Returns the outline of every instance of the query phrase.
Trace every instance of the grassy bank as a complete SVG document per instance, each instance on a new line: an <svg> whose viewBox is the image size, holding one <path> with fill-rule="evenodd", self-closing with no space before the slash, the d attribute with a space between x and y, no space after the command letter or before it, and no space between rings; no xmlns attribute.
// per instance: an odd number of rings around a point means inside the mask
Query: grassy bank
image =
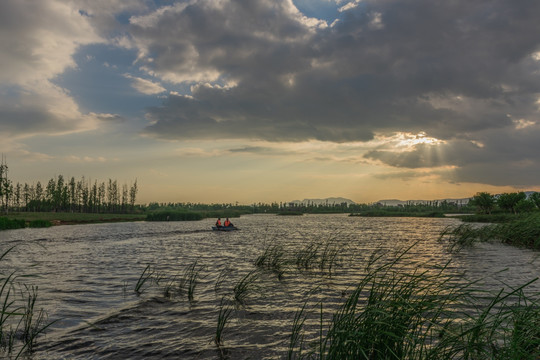
<svg viewBox="0 0 540 360"><path fill-rule="evenodd" d="M161 211L152 211L146 215L145 220L150 221L194 221L201 220L207 218L234 218L238 217L249 212L234 210L224 210L202 211L176 210L163 210Z"/></svg>
<svg viewBox="0 0 540 360"><path fill-rule="evenodd" d="M473 222L482 223L505 223L514 221L524 216L522 214L502 213L495 213L493 214L481 214L459 215L454 216L460 219L464 222L468 222L469 223Z"/></svg>
<svg viewBox="0 0 540 360"><path fill-rule="evenodd" d="M34 226L38 227L38 225L45 226L48 222L52 225L81 224L110 222L137 221L145 220L146 215L142 214L103 214L81 213L46 212L22 212L18 213L11 213L7 215L7 219L20 222L24 221L27 226Z"/></svg>
<svg viewBox="0 0 540 360"><path fill-rule="evenodd" d="M282 212L278 212L277 215L290 216L302 216L303 214L303 212L299 211L280 211Z"/></svg>
<svg viewBox="0 0 540 360"><path fill-rule="evenodd" d="M506 244L540 250L540 214L536 213L534 214L516 216L511 220L497 224L486 225L480 227L469 224L463 224L457 227L447 228L441 235L441 240L447 241L451 249L458 250L464 247L472 245L477 242L490 241L499 241Z"/></svg>

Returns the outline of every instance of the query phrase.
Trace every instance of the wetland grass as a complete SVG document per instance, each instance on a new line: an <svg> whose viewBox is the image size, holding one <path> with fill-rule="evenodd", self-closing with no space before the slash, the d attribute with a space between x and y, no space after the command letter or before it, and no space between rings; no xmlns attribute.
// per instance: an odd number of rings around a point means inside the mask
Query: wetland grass
<svg viewBox="0 0 540 360"><path fill-rule="evenodd" d="M318 269L323 274L331 276L336 266L339 266L340 255L343 250L335 238L331 238L325 241L312 241L308 243L302 248L298 249L294 254L294 263L299 271L307 271L313 269Z"/></svg>
<svg viewBox="0 0 540 360"><path fill-rule="evenodd" d="M530 215L514 217L512 221L481 226L474 226L470 224L463 224L459 226L446 228L440 235L440 241L446 240L450 249L454 251L460 250L464 247L470 246L477 242L482 242L492 240L499 241L506 244L540 250L540 214L530 214Z"/></svg>
<svg viewBox="0 0 540 360"><path fill-rule="evenodd" d="M220 304L218 314L217 324L216 329L216 333L214 341L220 351L221 351L223 344L223 333L226 326L231 316L233 311L233 307L222 297Z"/></svg>
<svg viewBox="0 0 540 360"><path fill-rule="evenodd" d="M216 294L221 291L223 284L228 277L232 274L233 270L228 267L224 267L219 273L217 277L216 281L214 285L214 290Z"/></svg>
<svg viewBox="0 0 540 360"><path fill-rule="evenodd" d="M20 324L22 323L22 335L21 335L24 345L19 352L20 355L25 349L30 352L33 352L37 337L55 322L46 323L47 319L47 315L43 309L40 309L36 315L35 306L38 295L38 287L32 286L28 288L25 284L27 299L26 305L24 309L24 315L21 319Z"/></svg>
<svg viewBox="0 0 540 360"><path fill-rule="evenodd" d="M146 215L138 214L124 214L102 213L82 213L60 212L20 212L9 214L9 218L4 218L0 217L0 230L2 230L2 219L18 222L19 226L16 228L24 228L26 223L31 224L31 223L44 225L46 226L49 222L53 225L82 224L113 222L136 221L140 221L145 220Z"/></svg>
<svg viewBox="0 0 540 360"><path fill-rule="evenodd" d="M135 293L139 296L140 295L147 289L143 286L151 279L154 274L154 270L150 268L150 264L149 263L141 274L134 288Z"/></svg>
<svg viewBox="0 0 540 360"><path fill-rule="evenodd" d="M322 307L318 315L320 327L319 331L306 341L304 328L311 315L313 327L315 314L306 314L306 304L295 314L292 324L289 346L288 359L396 359L537 359L540 355L540 315L539 304L524 295L523 289L536 279L518 288L481 298L473 288L474 283L460 281L462 276L448 273L448 265L437 269L404 271L395 265L405 259L404 254L392 261L383 264L381 256L373 256L367 266L365 276L338 309L334 311L325 324Z"/></svg>
<svg viewBox="0 0 540 360"><path fill-rule="evenodd" d="M17 278L14 271L6 276L0 273L0 280L1 284L0 293L0 302L2 307L0 310L0 354L8 355L11 359L14 351L18 346L19 350L14 359L18 359L25 353L32 353L36 344L37 337L55 322L47 322L47 316L43 308L36 313L35 307L38 296L38 287L21 285L16 282ZM14 248L12 247L3 253L0 257L0 261ZM19 299L15 290L17 286L22 286Z"/></svg>
<svg viewBox="0 0 540 360"><path fill-rule="evenodd" d="M289 338L289 344L287 356L287 360L300 359L304 358L302 351L304 347L304 335L303 330L304 324L307 318L307 315L305 315L305 311L307 304L307 300L300 309L296 311L292 324L291 334Z"/></svg>
<svg viewBox="0 0 540 360"><path fill-rule="evenodd" d="M274 243L267 245L263 252L255 261L255 265L259 268L269 270L276 274L279 280L282 280L286 272L296 267L300 271L309 271L317 268L321 273L331 276L335 268L338 264L343 250L334 238L324 241L312 241L308 242L302 247L296 250L288 250L283 245Z"/></svg>
<svg viewBox="0 0 540 360"><path fill-rule="evenodd" d="M257 284L259 276L257 269L251 271L241 278L236 284L233 289L233 296L234 302L238 305L245 306L247 298L260 287Z"/></svg>
<svg viewBox="0 0 540 360"><path fill-rule="evenodd" d="M182 293L186 293L189 301L191 302L195 300L194 299L195 289L201 277L201 273L205 267L201 265L199 265L197 260L192 263L193 264L188 265L179 281L179 291Z"/></svg>
<svg viewBox="0 0 540 360"><path fill-rule="evenodd" d="M282 280L285 273L285 267L287 266L288 262L286 258L286 253L284 247L280 244L269 244L265 249L263 253L256 259L255 264L257 267L267 269L271 271L276 274L279 280Z"/></svg>

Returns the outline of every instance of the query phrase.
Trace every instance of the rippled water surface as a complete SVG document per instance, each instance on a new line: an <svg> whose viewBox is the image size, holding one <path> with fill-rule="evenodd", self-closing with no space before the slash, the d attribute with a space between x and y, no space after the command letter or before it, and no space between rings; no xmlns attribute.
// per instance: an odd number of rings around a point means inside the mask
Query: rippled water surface
<svg viewBox="0 0 540 360"><path fill-rule="evenodd" d="M437 241L439 234L446 226L459 224L456 219L390 218L364 218L341 215L311 215L288 217L268 215L249 215L234 220L240 231L230 232L209 232L213 221L150 223L146 222L61 226L44 229L26 229L0 232L0 251L16 245L15 249L0 264L2 272L17 269L19 274L35 276L24 279L25 284L39 286L38 305L46 310L50 320L57 320L40 340L33 359L147 359L151 358L216 359L221 356L214 343L220 300L231 298L234 286L250 271L256 270L255 261L270 244L281 244L289 257L310 244L332 244L340 249L330 276L328 269L322 272L316 267L301 270L292 265L285 268L281 279L272 271L259 271L243 306L236 307L224 331L224 350L230 359L282 358L286 355L292 321L296 312L307 299L312 303L322 302L325 309L335 309L361 278L368 260L374 252L390 257L411 246L407 260L399 264L403 269L444 265L451 260L448 270L463 273L468 280L480 279L478 286L490 291L524 284L540 274L540 260L537 252L496 244L482 244L455 254L448 254L443 243ZM175 292L186 268L196 261L200 272L192 301L183 293ZM147 265L154 275L142 287L142 295L133 290ZM535 283L528 288L532 294L540 291L539 284Z"/></svg>

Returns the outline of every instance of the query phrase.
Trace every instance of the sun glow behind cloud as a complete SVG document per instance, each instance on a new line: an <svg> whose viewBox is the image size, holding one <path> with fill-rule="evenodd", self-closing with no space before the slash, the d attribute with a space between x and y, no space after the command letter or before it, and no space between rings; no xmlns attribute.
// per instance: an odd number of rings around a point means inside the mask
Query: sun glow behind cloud
<svg viewBox="0 0 540 360"><path fill-rule="evenodd" d="M411 148L419 144L436 145L445 144L446 142L442 140L436 139L437 138L427 136L425 132L421 132L417 134L406 133L404 132L400 132L393 136L397 139L396 149L405 148Z"/></svg>

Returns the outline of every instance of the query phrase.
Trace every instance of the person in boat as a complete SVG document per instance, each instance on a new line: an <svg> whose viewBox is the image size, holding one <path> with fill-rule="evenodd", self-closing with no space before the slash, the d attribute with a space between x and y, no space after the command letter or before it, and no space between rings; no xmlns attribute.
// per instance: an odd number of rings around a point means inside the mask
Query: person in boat
<svg viewBox="0 0 540 360"><path fill-rule="evenodd" d="M221 220L222 219L218 218L215 224L215 225L217 228L221 228L222 226Z"/></svg>
<svg viewBox="0 0 540 360"><path fill-rule="evenodd" d="M230 218L226 218L225 223L224 221L224 226L227 227L232 227L234 226L230 220L228 219Z"/></svg>

